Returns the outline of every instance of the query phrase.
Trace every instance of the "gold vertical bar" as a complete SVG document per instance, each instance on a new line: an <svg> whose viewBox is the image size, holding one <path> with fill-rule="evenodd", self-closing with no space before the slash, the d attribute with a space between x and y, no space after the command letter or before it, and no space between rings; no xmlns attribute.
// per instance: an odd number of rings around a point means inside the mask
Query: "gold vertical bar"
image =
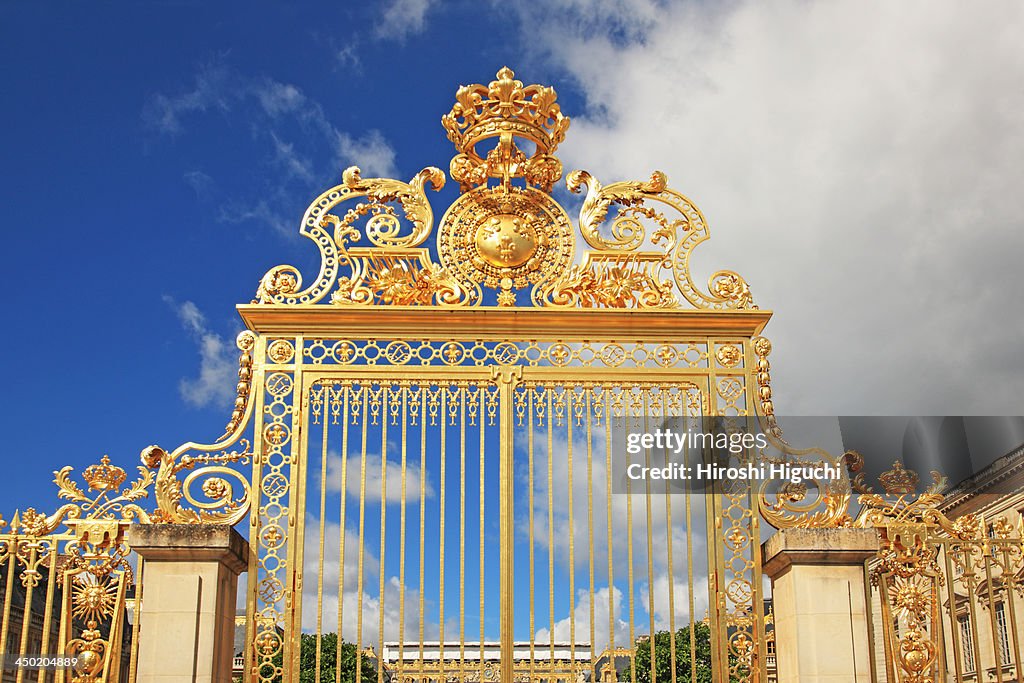
<svg viewBox="0 0 1024 683"><path fill-rule="evenodd" d="M666 482L664 499L666 526L667 581L669 617L670 655L670 675L672 683L677 683L677 675L676 671L677 663L676 632L674 590L673 526L672 520L671 493ZM662 408L661 413L663 417L668 418L668 410L667 399L665 390L661 388L660 393ZM663 448L663 458L665 466L669 467L668 448Z"/></svg>
<svg viewBox="0 0 1024 683"><path fill-rule="evenodd" d="M894 670L894 659L897 655L894 649L893 621L888 593L888 576L882 576L878 584L880 593L880 600L882 616L884 655L886 670L886 682L898 683Z"/></svg>
<svg viewBox="0 0 1024 683"><path fill-rule="evenodd" d="M596 638L594 609L595 605L594 566L594 527L593 504L593 444L592 421L592 388L585 385L583 389L585 397L587 450L587 488L588 542L589 596L590 659L591 681L596 681L596 667L594 645Z"/></svg>
<svg viewBox="0 0 1024 683"><path fill-rule="evenodd" d="M648 604L649 626L650 668L650 683L657 683L656 665L655 638L656 634L655 625L653 584L654 586L653 567L653 537L650 479L645 477L646 535L646 555L648 579ZM649 433L648 406L648 394L646 389L641 388L643 411L643 427L644 433ZM650 448L644 448L645 467L650 468Z"/></svg>
<svg viewBox="0 0 1024 683"><path fill-rule="evenodd" d="M478 385L479 403L479 497L478 501L479 513L479 621L480 659L479 663L481 675L481 680L484 680L485 628L485 494L485 411L486 385Z"/></svg>
<svg viewBox="0 0 1024 683"><path fill-rule="evenodd" d="M636 683L636 661L635 657L636 645L635 622L635 600L633 542L633 496L631 478L627 477L626 482L627 508L627 557L629 593L628 599L629 619L630 667L630 675L631 683ZM624 390L619 386L620 398Z"/></svg>
<svg viewBox="0 0 1024 683"><path fill-rule="evenodd" d="M49 552L48 575L45 599L45 606L44 619L41 636L40 654L46 654L50 653L50 646L49 642L50 630L52 619L52 608L54 595L56 559L58 554L55 542ZM44 681L46 672L40 669L37 681L41 683ZM121 615L115 614L112 618L117 619L121 618Z"/></svg>
<svg viewBox="0 0 1024 683"><path fill-rule="evenodd" d="M326 523L327 458L328 436L328 401L330 388L325 384L321 384L321 388L324 393L324 417L322 426L320 484L319 509L319 542L317 588L317 599L315 669L315 683L320 683L321 678L323 611L324 555Z"/></svg>
<svg viewBox="0 0 1024 683"><path fill-rule="evenodd" d="M706 489L707 498L705 507L707 535L707 549L709 572L709 607L713 672L727 681L731 675L728 652L728 637L727 606L725 596L725 574L724 543L722 527L722 520L724 513L722 508L723 486L720 481L713 481ZM712 418L718 415L715 396L717 385L714 363L710 363L708 382L709 410ZM713 349L713 342L707 338L707 349Z"/></svg>
<svg viewBox="0 0 1024 683"><path fill-rule="evenodd" d="M26 587L20 641L18 654L23 657L26 653L31 622L33 598L35 586L33 582L29 582ZM26 568L35 567L38 554L38 540L29 544L30 550L29 557L26 563ZM18 668L16 675L16 683L21 683L24 679L25 668Z"/></svg>
<svg viewBox="0 0 1024 683"><path fill-rule="evenodd" d="M952 545L947 545L944 550L945 560L947 591L950 607L950 613L952 618L951 631L951 638L953 645L956 683L963 683L962 656L960 638L956 608L955 577L951 555L953 551ZM869 633L873 634L874 629L870 628Z"/></svg>
<svg viewBox="0 0 1024 683"><path fill-rule="evenodd" d="M612 459L610 409L607 387L603 386L601 391L602 411L604 422L606 461L606 471L605 475L607 512L607 562L609 613L609 652L615 652L614 581L613 556L612 471Z"/></svg>
<svg viewBox="0 0 1024 683"><path fill-rule="evenodd" d="M459 676L465 676L465 554L466 500L466 411L467 387L463 385L457 389L458 394L460 417L459 427L460 441L460 518L459 583Z"/></svg>
<svg viewBox="0 0 1024 683"><path fill-rule="evenodd" d="M937 573L932 580L932 588L935 599L932 604L931 624L936 633L935 639L938 643L938 655L933 665L936 674L940 676L939 680L944 679L948 680L948 656L945 638L945 624L940 606L941 590L941 576ZM938 541L940 552L943 546L942 541Z"/></svg>
<svg viewBox="0 0 1024 683"><path fill-rule="evenodd" d="M291 462L299 464L290 466L289 476L295 484L293 491L289 493L288 515L290 527L298 530L289 541L287 553L287 563L292 591L290 607L286 602L286 631L290 638L290 668L285 673L285 683L293 683L299 680L301 653L303 565L305 541L305 521L308 461L308 433L304 411L306 399L301 372L301 366L297 366L293 376L290 453ZM280 453L285 457L285 448Z"/></svg>
<svg viewBox="0 0 1024 683"><path fill-rule="evenodd" d="M440 419L441 430L440 435L440 489L439 512L439 649L438 670L442 681L446 680L445 675L445 659L444 655L445 635L445 612L444 605L445 583L444 578L445 520L446 463L447 457L446 443L447 421L447 403L448 387L443 385L438 388L441 394Z"/></svg>
<svg viewBox="0 0 1024 683"><path fill-rule="evenodd" d="M12 533L6 537L8 555L7 560L8 565L6 575L2 623L0 623L0 658L6 654L12 598L13 585L15 574L15 561L19 540L12 521Z"/></svg>
<svg viewBox="0 0 1024 683"><path fill-rule="evenodd" d="M253 363L251 380L252 392L251 401L253 405L250 413L253 429L252 483L250 492L249 539L259 539L263 520L260 510L266 497L261 485L264 475L264 461L267 451L262 435L264 426L265 376L263 361ZM257 589L261 555L265 545L261 540L256 540L256 551L249 553L248 567L246 582L246 615L255 615L259 612L258 605L262 604L276 615L276 605L270 603L258 595ZM267 661L257 650L255 644L256 632L258 627L256 619L247 617L245 627L244 656L245 676L257 670L260 664ZM262 336L257 336L253 355L254 359L265 359L266 345ZM296 353L302 355L302 344L296 346ZM255 673L253 680L264 680Z"/></svg>
<svg viewBox="0 0 1024 683"><path fill-rule="evenodd" d="M1024 668L1022 668L1021 654L1020 631L1017 618L1014 599L1011 590L1007 590L1005 602L1009 604L1009 608L1010 630L1012 634L1013 652L1016 672L1018 676L1024 678ZM1012 571L1013 564L1010 553L1007 539L1002 545L1004 571ZM1016 542L1020 543L1022 539L1017 539Z"/></svg>
<svg viewBox="0 0 1024 683"><path fill-rule="evenodd" d="M351 387L346 382L342 387L342 427L341 468L339 527L339 569L337 641L335 671L336 675L335 679L336 683L341 683L341 665L343 629L345 571L345 549L347 538L346 517L349 428L350 417L349 412L349 402ZM357 668L361 665L360 654L356 652Z"/></svg>
<svg viewBox="0 0 1024 683"><path fill-rule="evenodd" d="M967 582L968 590L968 603L970 618L971 633L973 642L972 648L972 652L974 656L974 673L979 673L981 668L981 657L982 651L980 647L980 640L979 636L976 609L977 597L974 586L974 580ZM984 523L982 520L982 528L985 528ZM969 562L969 557L964 559Z"/></svg>
<svg viewBox="0 0 1024 683"><path fill-rule="evenodd" d="M69 570L64 568L62 576L64 586L69 587L63 591L61 606L61 617L58 637L58 641L62 649L66 649L67 643L72 639L74 626L72 622L72 592L70 589L73 573ZM56 683L63 683L74 674L65 669L59 669L56 674Z"/></svg>
<svg viewBox="0 0 1024 683"><path fill-rule="evenodd" d="M380 534L378 618L378 634L377 675L378 683L384 683L383 668L384 617L386 567L385 561L386 539L387 478L387 435L390 416L389 405L389 385L381 384L382 400L381 441L381 471Z"/></svg>
<svg viewBox="0 0 1024 683"><path fill-rule="evenodd" d="M530 682L533 683L535 671L535 579L534 516L534 488L535 484L534 463L534 431L533 427L534 399L534 391L532 387L526 389L527 409L527 415L526 426L528 430L528 501L529 547L529 588L530 600L529 604L530 662L529 666Z"/></svg>
<svg viewBox="0 0 1024 683"><path fill-rule="evenodd" d="M514 588L513 582L514 562L514 527L513 523L514 503L514 447L513 440L514 428L513 393L514 389L512 372L510 368L506 373L502 373L499 384L500 462L500 530L501 594L500 670L502 683L511 683L514 679Z"/></svg>
<svg viewBox="0 0 1024 683"><path fill-rule="evenodd" d="M709 582L709 593L710 641L713 675L724 680L730 679L730 673L726 642L727 626L723 621L725 609L724 598L724 561L723 542L721 530L721 486L713 481L704 487L705 497L706 540ZM707 397L708 414L705 418L705 424L719 414L717 394L717 380L715 363L709 358L705 389ZM705 337L702 342L709 354L713 354L715 344L711 338ZM703 461L710 449L706 449L700 454Z"/></svg>
<svg viewBox="0 0 1024 683"><path fill-rule="evenodd" d="M693 662L694 653L696 653L695 612L695 606L693 546L692 511L692 484L688 477L684 482L685 499L684 504L685 510L687 571L688 593L689 631L690 658L691 658L690 672L691 683L696 683L697 668ZM684 443L684 465L687 471L692 472L690 451L688 443ZM689 429L689 416L687 416L687 425Z"/></svg>
<svg viewBox="0 0 1024 683"><path fill-rule="evenodd" d="M865 612L867 628L868 650L871 683L878 683L877 678L877 659L875 651L876 645L874 631L873 598L872 600L870 575L872 557L864 560L863 569L864 596L865 602Z"/></svg>
<svg viewBox="0 0 1024 683"><path fill-rule="evenodd" d="M996 605L992 574L992 560L989 543L984 543L983 547L984 559L984 567L986 578L988 608L993 648L993 653L997 683L1003 683L1002 667L1005 663L1001 661L1002 655L995 609Z"/></svg>
<svg viewBox="0 0 1024 683"><path fill-rule="evenodd" d="M423 668L425 612L425 593L424 589L425 571L425 513L426 491L426 445L427 395L429 391L429 383L419 386L421 404L420 409L420 477L419 504L419 580L418 585L419 597L418 656L418 670L422 672Z"/></svg>
<svg viewBox="0 0 1024 683"><path fill-rule="evenodd" d="M555 628L554 597L554 578L553 489L553 449L552 390L550 386L544 385L544 394L546 398L547 454L548 531L548 548L549 578L548 582L549 594L549 617L550 661L553 665L555 658L554 632Z"/></svg>
<svg viewBox="0 0 1024 683"><path fill-rule="evenodd" d="M575 395L572 387L563 386L563 393L566 403L567 445L568 516L569 595L570 609L570 650L572 665L575 669L576 663L576 654L575 650L576 640L575 589L575 567L574 546L575 528L574 524L573 479L573 454L572 401Z"/></svg>
<svg viewBox="0 0 1024 683"><path fill-rule="evenodd" d="M753 483L748 481L745 485L746 507L752 511L749 520L749 549L754 592L750 612L753 618L752 629L752 656L756 657L756 666L752 668L753 681L767 681L767 657L766 632L764 608L763 575L760 554L760 516L755 498ZM754 364L749 360L744 363L747 369L744 376L745 386L750 387L756 385L752 370ZM749 449L745 451L749 462L754 463L756 450ZM756 414L755 406L751 406L744 412L753 418ZM758 420L747 418L746 425L754 424L755 430L759 424Z"/></svg>
<svg viewBox="0 0 1024 683"><path fill-rule="evenodd" d="M137 665L139 645L139 629L141 620L140 616L142 605L142 596L144 581L145 561L141 556L137 555L137 566L133 616L134 620L132 625L131 646L131 650L129 664L129 675L128 679L129 683L135 683L137 676ZM63 650L64 644L60 642L60 646Z"/></svg>
<svg viewBox="0 0 1024 683"><path fill-rule="evenodd" d="M367 407L370 400L369 391L369 386L363 384L358 388L362 395L361 408L361 462L359 508L359 530L357 582L357 625L356 670L356 683L361 682L362 658L362 644L364 576L365 504L366 480L367 422Z"/></svg>
<svg viewBox="0 0 1024 683"><path fill-rule="evenodd" d="M407 512L406 508L407 482L407 453L408 399L409 387L403 384L400 388L401 396L401 467L400 536L399 581L400 590L399 607L399 637L398 673L401 674L405 664L404 653L404 636L406 624L405 613L405 596L406 532ZM422 471L419 476L423 477Z"/></svg>

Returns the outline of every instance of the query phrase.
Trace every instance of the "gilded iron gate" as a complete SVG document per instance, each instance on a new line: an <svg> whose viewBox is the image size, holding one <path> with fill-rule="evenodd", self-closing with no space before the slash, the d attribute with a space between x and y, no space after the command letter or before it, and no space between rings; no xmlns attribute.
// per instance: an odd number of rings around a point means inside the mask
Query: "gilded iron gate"
<svg viewBox="0 0 1024 683"><path fill-rule="evenodd" d="M823 511L791 492L775 499L748 486L709 488L704 496L651 496L645 491L614 491L611 434L617 420L643 429L669 417L692 420L720 415L757 417L775 435L767 355L771 345L759 335L771 314L756 308L743 278L730 271L715 272L703 292L690 275L690 254L709 235L701 212L655 172L648 181L603 185L583 170L567 175L570 191L586 190L576 226L550 192L563 173L554 152L569 126L550 87L523 84L506 67L490 85L463 86L443 124L458 151L449 168L462 192L446 211L432 243L433 216L424 187L442 188L446 175L432 167L410 180L364 179L354 167L309 206L300 229L321 251L320 272L307 287L293 266L275 266L262 278L254 302L238 308L250 331L240 337L243 359L237 407L221 449L252 431L253 476L250 538L256 548L249 570L246 677L254 681L297 680L301 671L317 680L613 680L628 670L630 680L703 679L765 681L759 509L777 523L831 523L845 512L845 496ZM672 664L668 673L655 671L655 646L667 638ZM663 461L667 454L647 448L644 458ZM589 247L575 260L578 239Z"/></svg>
<svg viewBox="0 0 1024 683"><path fill-rule="evenodd" d="M761 520L776 527L877 527L882 544L875 570L887 678L923 683L944 672L966 681L977 673L983 630L975 603L987 600L993 677L1004 681L1020 670L1021 528L967 516L952 522L937 512L939 488L912 499L902 478L886 497L863 491L861 518L847 516L852 489L846 476L826 481L684 483L669 496L622 476L617 434L647 433L666 424L762 430L769 444L714 457L716 465L838 463L823 450L796 451L784 441L773 414L768 340L759 335L772 314L756 308L744 279L730 270L712 273L706 292L694 282L689 259L709 233L701 212L657 171L647 180L602 185L585 170L567 174L568 191L585 192L575 224L551 193L563 170L554 153L570 126L549 86L524 85L505 67L489 85L462 86L442 123L457 150L449 172L462 191L443 216L432 243L433 215L424 188L443 189L445 173L429 166L408 182L363 177L355 166L310 205L299 229L321 252L320 272L307 287L294 266L275 266L261 279L253 302L237 307L245 323L234 413L217 443L145 448L139 479L123 488L127 473L105 461L84 471L88 493L69 479L69 467L54 473L64 504L52 516L25 509L0 536L0 656L50 646L81 661L51 678L83 683L134 679L137 636L140 601L124 531L133 523L236 524L248 518L250 546L242 678L257 683L300 680L392 683L629 681L633 683L769 682L760 560ZM636 455L648 467L671 464L667 447L644 445ZM675 465L708 464L708 449L687 447L672 454ZM158 506L149 514L138 505L152 484ZM938 612L943 591L961 635Z"/></svg>
<svg viewBox="0 0 1024 683"><path fill-rule="evenodd" d="M499 359L505 363L477 365L465 344L371 340L355 347L345 370L323 367L329 353L303 372L304 417L295 487L306 502L294 513L293 562L303 573L294 579L292 609L285 631L291 633L292 665L300 669L302 630L324 680L337 680L343 664L337 650L324 653L323 634L339 633L359 651L373 646L377 680L564 680L586 675L602 679L597 660L605 650L633 660L638 636L688 627L689 651L696 651L697 624L713 624L722 635L709 665L757 678L753 644L761 640L753 607L760 597L759 572L741 538L758 537L749 494L677 496L654 496L640 488L616 506L612 489L612 422L648 429L670 416L698 419L709 413L706 340L633 346L629 367L611 368L597 360L592 343L473 343L488 360ZM730 387L743 376L742 362L736 370L718 368L716 408L739 409ZM337 349L346 342L314 339L309 348ZM626 353L615 341L602 346L606 358ZM677 369L664 360L689 354L693 362ZM567 367L568 357L583 355L585 365ZM374 365L354 364L368 349ZM666 452L647 452L646 459L668 459ZM556 638L558 623L568 620L567 633ZM747 617L747 629L737 628L736 613ZM700 662L689 669L692 681L701 673ZM389 364L402 359L417 359L414 366ZM670 655L675 672L677 653L673 638ZM714 576L703 588L697 577ZM725 635L738 637L731 649ZM725 529L712 520L730 520ZM439 356L442 366L426 364ZM381 649L390 640L389 658Z"/></svg>

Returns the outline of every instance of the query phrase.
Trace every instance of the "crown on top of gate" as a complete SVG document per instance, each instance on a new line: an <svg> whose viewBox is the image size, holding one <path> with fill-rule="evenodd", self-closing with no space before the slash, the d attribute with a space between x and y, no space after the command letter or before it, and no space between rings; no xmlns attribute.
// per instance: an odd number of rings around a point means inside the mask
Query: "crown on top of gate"
<svg viewBox="0 0 1024 683"><path fill-rule="evenodd" d="M570 192L586 193L575 222L551 192L563 176L563 165L554 153L565 138L571 120L561 112L553 86L524 83L506 66L488 83L459 86L452 109L440 119L457 152L450 162L450 177L460 184L461 195L445 209L434 235L435 258L427 240L435 230L434 212L425 190L443 188L447 174L430 165L407 182L389 178L364 178L357 166L344 170L341 184L324 191L308 206L299 232L314 241L322 256L318 279L304 287L299 269L285 264L271 268L262 278L253 303L303 305L326 301L339 306L520 306L549 307L678 309L688 304L703 310L756 309L744 278L729 269L712 272L706 291L694 281L689 263L692 251L710 236L703 214L688 198L668 187L665 174L655 170L648 180L626 180L603 184L583 169L567 174L565 185ZM580 237L587 244L581 259L575 259Z"/></svg>
<svg viewBox="0 0 1024 683"><path fill-rule="evenodd" d="M82 475L87 484L91 489L105 491L114 491L126 480L126 473L124 469L110 464L110 460L108 456L104 455L101 460L100 464L95 464L91 465L85 469Z"/></svg>
<svg viewBox="0 0 1024 683"><path fill-rule="evenodd" d="M563 141L570 122L569 117L563 115L557 102L557 93L553 87L535 84L527 86L515 78L513 70L506 66L497 72L496 79L487 85L477 84L462 86L456 92L456 102L449 113L442 118L442 124L448 132L448 137L462 153L473 153L475 144L481 140L507 132L530 139L538 145L538 153L551 153Z"/></svg>
<svg viewBox="0 0 1024 683"><path fill-rule="evenodd" d="M887 494L894 495L906 495L914 492L919 482L919 477L917 473L911 470L907 470L899 460L896 460L891 469L879 475L878 480Z"/></svg>
<svg viewBox="0 0 1024 683"><path fill-rule="evenodd" d="M514 77L514 72L506 66L497 72L496 79L487 85L477 84L462 86L456 91L456 101L449 113L442 117L442 124L459 153L450 163L451 176L459 182L464 191L485 184L488 178L499 178L506 187L510 178L524 178L527 183L549 192L562 175L562 165L552 154L564 139L571 120L562 114L554 87L535 84L526 86ZM533 154L528 157L514 142L516 137L528 139L536 145ZM478 143L495 138L499 140L491 150L478 149Z"/></svg>

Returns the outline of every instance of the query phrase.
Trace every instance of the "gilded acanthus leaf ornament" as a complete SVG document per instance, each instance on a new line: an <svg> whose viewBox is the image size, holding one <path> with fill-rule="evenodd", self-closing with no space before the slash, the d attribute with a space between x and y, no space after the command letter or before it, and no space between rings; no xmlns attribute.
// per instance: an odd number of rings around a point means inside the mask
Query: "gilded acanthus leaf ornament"
<svg viewBox="0 0 1024 683"><path fill-rule="evenodd" d="M151 515L153 522L172 523L214 523L234 525L246 517L251 501L248 479L241 473L226 466L230 464L249 464L252 456L247 443L243 439L238 450L217 453L181 454L184 449L180 448L172 454L157 446L150 446L143 450L140 458L146 467L157 470L155 491L158 508ZM192 486L199 484L205 500L194 497ZM182 472L189 472L182 480L177 478ZM235 485L241 492L235 496Z"/></svg>
<svg viewBox="0 0 1024 683"><path fill-rule="evenodd" d="M431 232L434 216L423 190L428 183L435 190L441 189L445 182L444 174L437 168L429 167L422 170L408 183L385 178L363 178L357 166L344 170L342 183L321 194L308 208L302 222L300 233L315 241L321 254L321 268L316 280L303 290L301 275L297 269L288 265L274 266L261 280L254 303L313 304L322 300L339 278L339 269L347 266L353 270L347 281L351 283L357 280L362 261L371 254L393 250L404 251L406 256L415 254L420 258L430 258L425 248L417 249ZM341 203L364 198L340 218L329 212ZM412 227L407 234L403 234L403 223L393 205L400 206L404 220ZM352 245L364 239L373 246L353 250ZM364 218L368 219L361 229L354 224Z"/></svg>
<svg viewBox="0 0 1024 683"><path fill-rule="evenodd" d="M84 489L70 477L74 469L68 465L54 473L54 482L58 488L58 498L70 501L50 515L45 515L29 508L18 516L17 528L23 533L35 536L41 536L52 533L63 524L87 534L90 522L148 522L148 515L136 502L148 495L148 490L153 481L152 475L146 468L138 467L139 477L123 490L118 490L127 478L125 470L112 464L106 455L99 462L86 468L82 475L88 489Z"/></svg>

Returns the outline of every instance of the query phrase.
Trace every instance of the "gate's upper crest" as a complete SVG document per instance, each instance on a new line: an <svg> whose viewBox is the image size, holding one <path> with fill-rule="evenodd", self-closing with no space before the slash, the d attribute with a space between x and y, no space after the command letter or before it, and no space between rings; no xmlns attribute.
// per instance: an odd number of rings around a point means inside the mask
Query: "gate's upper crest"
<svg viewBox="0 0 1024 683"><path fill-rule="evenodd" d="M316 242L321 254L321 269L315 281L304 289L298 269L285 265L273 267L262 279L254 303L301 305L327 301L342 306L513 306L527 301L517 293L528 288L531 305L552 307L665 308L734 309L754 308L747 283L732 270L713 273L704 292L692 280L689 261L693 249L709 237L703 215L686 197L668 188L665 174L655 171L647 182L627 181L603 186L586 171L571 171L566 180L569 191L587 190L576 227L550 192L564 171L554 152L569 128L570 119L562 114L553 87L523 84L507 66L488 85L460 86L453 108L441 121L458 152L449 165L452 178L460 183L462 195L449 207L436 230L436 262L426 241L433 229L433 214L423 188L428 182L436 191L444 185L444 172L434 167L425 168L408 183L390 179L363 179L355 166L344 171L343 183L326 191L308 207L299 232ZM590 247L577 262L573 257L579 236ZM345 213L333 209L348 201Z"/></svg>

